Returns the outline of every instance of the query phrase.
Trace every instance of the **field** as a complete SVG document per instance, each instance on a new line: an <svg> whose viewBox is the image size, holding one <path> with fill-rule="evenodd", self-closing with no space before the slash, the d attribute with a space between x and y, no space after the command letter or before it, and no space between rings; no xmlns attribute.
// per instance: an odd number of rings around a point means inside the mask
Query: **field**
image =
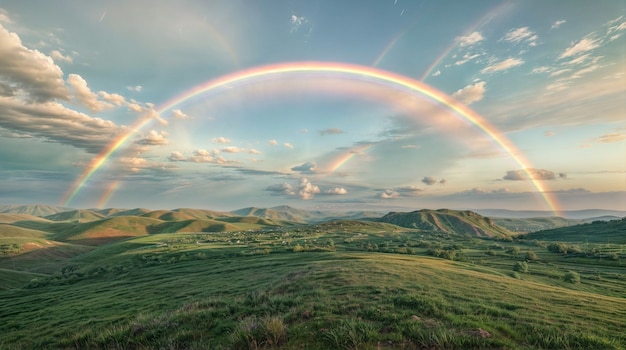
<svg viewBox="0 0 626 350"><path fill-rule="evenodd" d="M602 233L601 240L567 240L578 235L555 232L491 237L404 228L388 223L348 220L311 225L267 225L259 229L257 220L227 220L248 225L246 230L225 232L143 233L130 237L123 235L99 241L93 231L96 220L82 231L53 232L42 238L32 227L21 240L2 239L3 255L0 259L0 349L63 348L257 349L261 348L302 349L620 349L626 348L626 246L622 235L625 220L579 226L592 238L595 229ZM619 229L617 239L607 241L610 229ZM150 219L124 220L129 227ZM39 245L25 252L26 241Z"/></svg>

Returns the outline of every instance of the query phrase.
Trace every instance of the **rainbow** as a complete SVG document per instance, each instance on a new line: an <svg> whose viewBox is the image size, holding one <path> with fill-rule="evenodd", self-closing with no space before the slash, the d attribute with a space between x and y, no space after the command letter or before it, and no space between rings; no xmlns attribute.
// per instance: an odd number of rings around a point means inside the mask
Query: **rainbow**
<svg viewBox="0 0 626 350"><path fill-rule="evenodd" d="M232 86L236 84L250 83L260 78L281 77L302 73L315 73L341 76L375 82L423 96L445 107L486 135L517 163L521 169L525 169L530 182L541 195L548 208L556 214L560 212L558 202L539 180L533 178L527 169L533 168L505 135L474 111L442 92L424 83L405 76L371 67L344 63L308 61L310 62L295 62L261 66L240 71L214 79L199 85L171 99L157 108L156 113L162 114L176 106L197 96L213 90ZM65 207L85 184L93 174L105 164L106 160L130 138L136 132L150 122L154 118L144 118L135 123L128 131L114 140L99 154L90 163L68 191L62 202Z"/></svg>
<svg viewBox="0 0 626 350"><path fill-rule="evenodd" d="M331 161L329 167L328 165L327 170L330 174L336 171L345 164L353 158L354 156L362 154L374 145L374 143L370 143L352 148L346 152L343 153Z"/></svg>
<svg viewBox="0 0 626 350"><path fill-rule="evenodd" d="M113 182L112 182L104 192L102 196L100 198L96 206L98 208L103 208L105 204L106 204L112 195L119 187L122 184L122 180L117 180Z"/></svg>

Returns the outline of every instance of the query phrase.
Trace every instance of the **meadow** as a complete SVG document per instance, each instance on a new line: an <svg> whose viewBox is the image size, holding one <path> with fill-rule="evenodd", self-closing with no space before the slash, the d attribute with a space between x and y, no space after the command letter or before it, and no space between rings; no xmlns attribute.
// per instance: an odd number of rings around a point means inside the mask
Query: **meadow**
<svg viewBox="0 0 626 350"><path fill-rule="evenodd" d="M619 240L625 221L572 226L586 231L585 241L566 231L484 237L456 233L411 229L381 222L344 220L312 225L275 225L225 232L150 233L103 242L70 237L67 230L38 237L35 231L21 241L3 236L4 255L0 259L0 349L60 348L167 349L381 349L622 349L626 348L626 244ZM42 246L38 249L19 251L26 239ZM616 239L607 241L607 225L619 231ZM602 239L592 240L594 230L603 233Z"/></svg>

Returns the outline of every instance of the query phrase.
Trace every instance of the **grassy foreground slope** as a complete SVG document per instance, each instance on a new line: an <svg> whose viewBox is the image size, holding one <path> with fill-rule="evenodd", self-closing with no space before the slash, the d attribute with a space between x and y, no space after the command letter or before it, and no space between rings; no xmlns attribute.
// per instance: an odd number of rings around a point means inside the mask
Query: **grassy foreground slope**
<svg viewBox="0 0 626 350"><path fill-rule="evenodd" d="M32 278L23 288L0 291L0 349L39 348L82 348L249 349L263 348L350 349L625 349L626 294L625 256L615 244L617 259L600 256L578 257L576 263L568 256L548 250L546 242L510 238L486 239L437 231L411 230L384 223L340 221L313 226L294 226L247 232L153 234L116 241L70 258L53 275Z"/></svg>

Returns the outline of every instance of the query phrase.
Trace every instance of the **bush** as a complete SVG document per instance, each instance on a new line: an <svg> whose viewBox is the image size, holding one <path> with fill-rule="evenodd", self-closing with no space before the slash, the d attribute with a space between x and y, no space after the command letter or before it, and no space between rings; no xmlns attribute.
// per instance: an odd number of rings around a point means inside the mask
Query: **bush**
<svg viewBox="0 0 626 350"><path fill-rule="evenodd" d="M526 262L522 261L517 261L519 262L516 262L513 268L513 270L518 272L527 273L528 271L528 265Z"/></svg>
<svg viewBox="0 0 626 350"><path fill-rule="evenodd" d="M580 283L581 279L579 274L577 272L571 271L567 271L569 272L565 273L564 278L565 281L571 283L576 283L574 284Z"/></svg>
<svg viewBox="0 0 626 350"><path fill-rule="evenodd" d="M530 261L534 261L538 259L538 257L534 251L532 250L528 250L526 254L526 259Z"/></svg>

